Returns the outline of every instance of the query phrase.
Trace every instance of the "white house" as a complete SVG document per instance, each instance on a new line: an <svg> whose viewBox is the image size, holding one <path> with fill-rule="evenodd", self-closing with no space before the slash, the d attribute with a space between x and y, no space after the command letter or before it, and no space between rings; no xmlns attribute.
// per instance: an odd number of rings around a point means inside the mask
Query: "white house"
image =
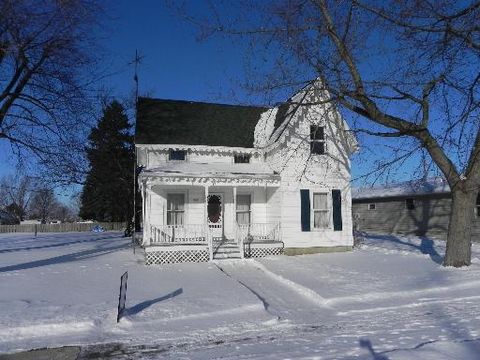
<svg viewBox="0 0 480 360"><path fill-rule="evenodd" d="M290 254L348 249L353 245L350 182L350 156L355 151L357 144L347 125L331 104L321 104L326 95L311 84L280 105L272 108L142 98L138 100L135 142L137 165L142 169L138 178L142 198L143 240L147 264L189 261L208 261L213 259L253 257L284 253Z"/></svg>

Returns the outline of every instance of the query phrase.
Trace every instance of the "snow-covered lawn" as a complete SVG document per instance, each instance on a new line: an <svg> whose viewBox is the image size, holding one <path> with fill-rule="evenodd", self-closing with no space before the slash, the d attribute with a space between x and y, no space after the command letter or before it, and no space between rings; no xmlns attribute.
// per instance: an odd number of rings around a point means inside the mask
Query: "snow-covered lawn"
<svg viewBox="0 0 480 360"><path fill-rule="evenodd" d="M81 357L97 353L104 357L146 359L162 358L181 359L279 359L286 358L351 359L480 359L480 247L473 245L473 265L467 269L447 269L440 266L444 243L416 237L370 236L361 248L348 253L320 254L291 257L281 256L263 259L199 264L183 264L160 266L144 266L141 250L134 255L129 240L116 233L66 233L60 234L41 234L36 238L29 234L0 234L0 352L11 352L23 349L79 344L84 345ZM120 276L128 270L127 314L117 325L116 314Z"/></svg>

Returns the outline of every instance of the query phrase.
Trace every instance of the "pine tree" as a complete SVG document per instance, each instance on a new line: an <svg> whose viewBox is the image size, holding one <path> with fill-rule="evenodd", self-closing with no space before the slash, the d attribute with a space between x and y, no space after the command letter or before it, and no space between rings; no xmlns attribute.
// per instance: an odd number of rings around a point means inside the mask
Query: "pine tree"
<svg viewBox="0 0 480 360"><path fill-rule="evenodd" d="M90 219L98 221L130 221L133 215L133 193L134 149L133 138L128 118L122 105L116 101L112 101L104 110L103 115L96 127L92 129L88 139L89 143L86 149L87 156L90 166L81 196L80 216L84 219Z"/></svg>

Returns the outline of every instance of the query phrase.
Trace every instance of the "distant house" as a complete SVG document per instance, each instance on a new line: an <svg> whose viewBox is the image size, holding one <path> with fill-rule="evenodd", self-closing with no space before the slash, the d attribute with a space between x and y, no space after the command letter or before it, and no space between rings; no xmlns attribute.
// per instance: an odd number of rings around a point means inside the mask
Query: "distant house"
<svg viewBox="0 0 480 360"><path fill-rule="evenodd" d="M354 222L357 229L361 231L381 233L397 233L423 235L428 235L442 238L446 238L451 207L451 200L450 189L446 181L440 178L426 180L405 182L393 185L352 190L353 203L352 207ZM478 195L472 238L480 240L480 195Z"/></svg>
<svg viewBox="0 0 480 360"><path fill-rule="evenodd" d="M212 259L253 257L284 253L300 253L332 249L349 249L353 243L352 233L350 179L350 156L356 148L356 141L338 112L315 103L324 96L309 85L279 107L257 107L145 98L138 99L135 142L137 164L140 168L139 183L142 196L143 236L147 263L162 263L186 261L207 261Z"/></svg>

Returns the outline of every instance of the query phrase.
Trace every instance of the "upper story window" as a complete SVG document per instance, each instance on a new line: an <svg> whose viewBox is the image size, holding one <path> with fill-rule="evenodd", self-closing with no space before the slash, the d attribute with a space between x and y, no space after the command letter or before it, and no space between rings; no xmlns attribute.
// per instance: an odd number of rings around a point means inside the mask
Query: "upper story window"
<svg viewBox="0 0 480 360"><path fill-rule="evenodd" d="M376 203L369 203L368 206L368 210L376 210Z"/></svg>
<svg viewBox="0 0 480 360"><path fill-rule="evenodd" d="M310 150L311 154L320 155L326 154L325 153L325 139L324 126L319 126L311 125L310 128Z"/></svg>
<svg viewBox="0 0 480 360"><path fill-rule="evenodd" d="M405 201L405 208L408 210L414 210L415 208L415 203L413 198L407 198Z"/></svg>
<svg viewBox="0 0 480 360"><path fill-rule="evenodd" d="M236 154L238 155L234 155L234 163L250 163L250 159L251 155L249 154Z"/></svg>
<svg viewBox="0 0 480 360"><path fill-rule="evenodd" d="M181 150L169 149L169 160L171 160L184 161L186 158L186 150Z"/></svg>

